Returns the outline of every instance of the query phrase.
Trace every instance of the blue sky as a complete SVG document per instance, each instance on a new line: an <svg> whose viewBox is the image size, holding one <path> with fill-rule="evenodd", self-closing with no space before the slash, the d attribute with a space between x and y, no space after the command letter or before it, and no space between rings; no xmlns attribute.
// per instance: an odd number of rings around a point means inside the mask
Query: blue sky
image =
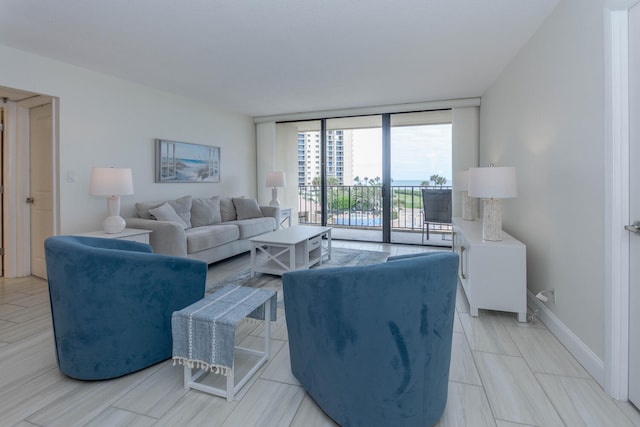
<svg viewBox="0 0 640 427"><path fill-rule="evenodd" d="M445 177L450 184L452 175L451 124L441 125L393 127L391 131L392 158L391 171L391 176L394 181L409 180L428 180L431 175L438 174ZM382 161L381 148L381 129L361 129L353 131L354 138L353 143L353 164L354 168L353 175L362 178L366 176L370 178L382 175L381 168Z"/></svg>

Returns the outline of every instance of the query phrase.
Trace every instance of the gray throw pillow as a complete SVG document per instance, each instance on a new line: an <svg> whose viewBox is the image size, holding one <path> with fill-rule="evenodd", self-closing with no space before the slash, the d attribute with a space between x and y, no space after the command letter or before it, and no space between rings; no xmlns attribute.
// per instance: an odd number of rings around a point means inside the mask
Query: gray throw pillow
<svg viewBox="0 0 640 427"><path fill-rule="evenodd" d="M192 197L188 195L178 199L169 201L149 202L140 202L135 204L137 217L145 219L154 219L150 213L150 210L158 207L168 202L174 209L177 214L187 223L191 226L190 222Z"/></svg>
<svg viewBox="0 0 640 427"><path fill-rule="evenodd" d="M149 214L155 219L161 221L167 221L174 222L179 224L185 229L189 228L191 224L188 224L180 217L172 206L167 202L155 208L149 210Z"/></svg>
<svg viewBox="0 0 640 427"><path fill-rule="evenodd" d="M232 198L236 211L238 220L246 219L263 217L264 216L256 200L248 198Z"/></svg>
<svg viewBox="0 0 640 427"><path fill-rule="evenodd" d="M197 227L215 224L222 222L220 211L220 199L217 195L207 199L193 199L191 209L191 223L192 227Z"/></svg>
<svg viewBox="0 0 640 427"><path fill-rule="evenodd" d="M237 216L235 207L233 203L232 198L220 198L220 205L221 221L223 222L232 221L236 220Z"/></svg>

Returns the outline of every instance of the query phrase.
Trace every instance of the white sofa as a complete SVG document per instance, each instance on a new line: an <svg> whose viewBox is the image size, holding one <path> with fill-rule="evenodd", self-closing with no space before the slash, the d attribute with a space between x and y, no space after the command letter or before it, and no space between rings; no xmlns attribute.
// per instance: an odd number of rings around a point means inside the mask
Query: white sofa
<svg viewBox="0 0 640 427"><path fill-rule="evenodd" d="M149 238L153 251L157 253L196 259L211 263L248 251L251 247L249 238L275 230L280 222L280 211L278 207L259 206L254 199L244 198L224 198L216 196L209 198L194 198L187 196L174 200L136 203L136 217L126 218L127 228L146 229L151 230Z"/></svg>

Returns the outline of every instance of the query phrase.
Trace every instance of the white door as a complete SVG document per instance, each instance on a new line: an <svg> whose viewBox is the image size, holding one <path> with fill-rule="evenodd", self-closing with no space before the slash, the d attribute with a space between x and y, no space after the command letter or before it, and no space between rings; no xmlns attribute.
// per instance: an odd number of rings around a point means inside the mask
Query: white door
<svg viewBox="0 0 640 427"><path fill-rule="evenodd" d="M30 109L30 198L26 202L31 203L31 268L32 274L42 278L46 278L46 268L44 254L44 240L53 234L53 155L53 142L52 107L51 103Z"/></svg>
<svg viewBox="0 0 640 427"><path fill-rule="evenodd" d="M4 276L4 251L5 253L3 234L3 225L4 201L4 174L3 170L4 164L4 160L3 156L4 150L4 135L5 131L4 126L4 109L0 107L0 277Z"/></svg>
<svg viewBox="0 0 640 427"><path fill-rule="evenodd" d="M635 221L640 220L640 5L635 5L629 12L629 70L630 140L630 217ZM640 235L632 234L630 238L630 256L629 343L629 399L636 407L640 407Z"/></svg>

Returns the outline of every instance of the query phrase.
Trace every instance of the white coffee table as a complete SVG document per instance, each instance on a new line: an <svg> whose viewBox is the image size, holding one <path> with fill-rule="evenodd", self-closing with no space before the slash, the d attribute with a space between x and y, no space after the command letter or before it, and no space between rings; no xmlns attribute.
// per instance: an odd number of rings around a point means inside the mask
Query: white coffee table
<svg viewBox="0 0 640 427"><path fill-rule="evenodd" d="M307 269L318 263L322 263L324 258L331 259L331 228L318 226L302 226L298 225L257 236L249 239L252 243L251 254L251 278L258 272L280 275L288 271ZM323 236L327 241L327 247L322 246Z"/></svg>

